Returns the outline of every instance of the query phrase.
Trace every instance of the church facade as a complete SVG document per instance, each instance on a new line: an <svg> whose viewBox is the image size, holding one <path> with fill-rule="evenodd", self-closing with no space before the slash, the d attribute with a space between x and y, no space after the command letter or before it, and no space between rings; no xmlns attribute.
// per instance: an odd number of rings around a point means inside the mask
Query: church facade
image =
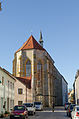
<svg viewBox="0 0 79 119"><path fill-rule="evenodd" d="M52 105L52 101L55 101L55 92L54 88L55 88L54 82L55 82L56 77L55 73L56 74L54 70L55 70L54 61L48 53L43 47L42 33L41 35L40 33L40 37L39 44L31 34L30 38L23 44L23 46L15 52L13 63L13 75L22 82L22 81L26 84L26 88L29 89L30 96L27 92L26 96L27 94L26 98L26 102L30 102L39 101L43 102L44 107L45 106L47 106L51 107ZM24 101L23 103L25 103Z"/></svg>

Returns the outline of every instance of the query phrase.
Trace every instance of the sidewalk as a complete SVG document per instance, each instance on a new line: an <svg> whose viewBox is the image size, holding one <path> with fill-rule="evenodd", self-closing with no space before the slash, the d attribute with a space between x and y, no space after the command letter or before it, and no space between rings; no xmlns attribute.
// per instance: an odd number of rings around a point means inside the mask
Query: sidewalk
<svg viewBox="0 0 79 119"><path fill-rule="evenodd" d="M46 111L52 111L52 108L46 107L44 107L43 110Z"/></svg>
<svg viewBox="0 0 79 119"><path fill-rule="evenodd" d="M55 112L63 111L61 112L65 111L64 108L64 106L55 106L54 111L55 109ZM44 107L44 111L52 111L52 108L46 107Z"/></svg>
<svg viewBox="0 0 79 119"><path fill-rule="evenodd" d="M0 118L1 119L9 119L9 117L2 117L4 118Z"/></svg>

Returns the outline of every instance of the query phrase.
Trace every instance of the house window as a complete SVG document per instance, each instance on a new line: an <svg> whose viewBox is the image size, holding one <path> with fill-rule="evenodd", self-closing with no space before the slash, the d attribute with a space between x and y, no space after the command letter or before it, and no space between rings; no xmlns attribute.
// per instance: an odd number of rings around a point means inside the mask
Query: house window
<svg viewBox="0 0 79 119"><path fill-rule="evenodd" d="M4 85L4 77L2 77L2 85Z"/></svg>
<svg viewBox="0 0 79 119"><path fill-rule="evenodd" d="M10 109L12 109L14 105L14 100L10 100Z"/></svg>
<svg viewBox="0 0 79 119"><path fill-rule="evenodd" d="M18 101L18 105L22 105L23 101Z"/></svg>
<svg viewBox="0 0 79 119"><path fill-rule="evenodd" d="M18 90L18 94L23 94L23 89L19 88Z"/></svg>
<svg viewBox="0 0 79 119"><path fill-rule="evenodd" d="M9 80L8 82L8 90L9 88Z"/></svg>
<svg viewBox="0 0 79 119"><path fill-rule="evenodd" d="M10 82L10 89L12 89L12 82Z"/></svg>
<svg viewBox="0 0 79 119"><path fill-rule="evenodd" d="M26 77L31 76L31 62L28 60L26 64Z"/></svg>
<svg viewBox="0 0 79 119"><path fill-rule="evenodd" d="M14 82L13 84L13 91L14 89Z"/></svg>

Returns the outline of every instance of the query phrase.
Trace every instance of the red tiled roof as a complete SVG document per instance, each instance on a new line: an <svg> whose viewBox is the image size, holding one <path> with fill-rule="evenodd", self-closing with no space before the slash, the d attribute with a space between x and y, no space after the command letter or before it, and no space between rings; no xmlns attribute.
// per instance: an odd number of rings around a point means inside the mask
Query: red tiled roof
<svg viewBox="0 0 79 119"><path fill-rule="evenodd" d="M31 35L27 41L23 44L24 45L15 52L17 52L21 50L30 49L34 49L45 50L35 39L32 35Z"/></svg>
<svg viewBox="0 0 79 119"><path fill-rule="evenodd" d="M16 77L19 81L25 85L26 85L27 88L31 89L31 77Z"/></svg>

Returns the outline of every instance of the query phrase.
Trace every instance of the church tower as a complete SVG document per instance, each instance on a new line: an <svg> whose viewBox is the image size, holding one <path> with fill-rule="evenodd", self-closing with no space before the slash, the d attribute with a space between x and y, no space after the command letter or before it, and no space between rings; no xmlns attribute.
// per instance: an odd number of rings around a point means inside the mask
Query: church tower
<svg viewBox="0 0 79 119"><path fill-rule="evenodd" d="M42 47L43 47L43 42L45 42L41 39L43 39L41 30L40 33L40 38L39 42Z"/></svg>

